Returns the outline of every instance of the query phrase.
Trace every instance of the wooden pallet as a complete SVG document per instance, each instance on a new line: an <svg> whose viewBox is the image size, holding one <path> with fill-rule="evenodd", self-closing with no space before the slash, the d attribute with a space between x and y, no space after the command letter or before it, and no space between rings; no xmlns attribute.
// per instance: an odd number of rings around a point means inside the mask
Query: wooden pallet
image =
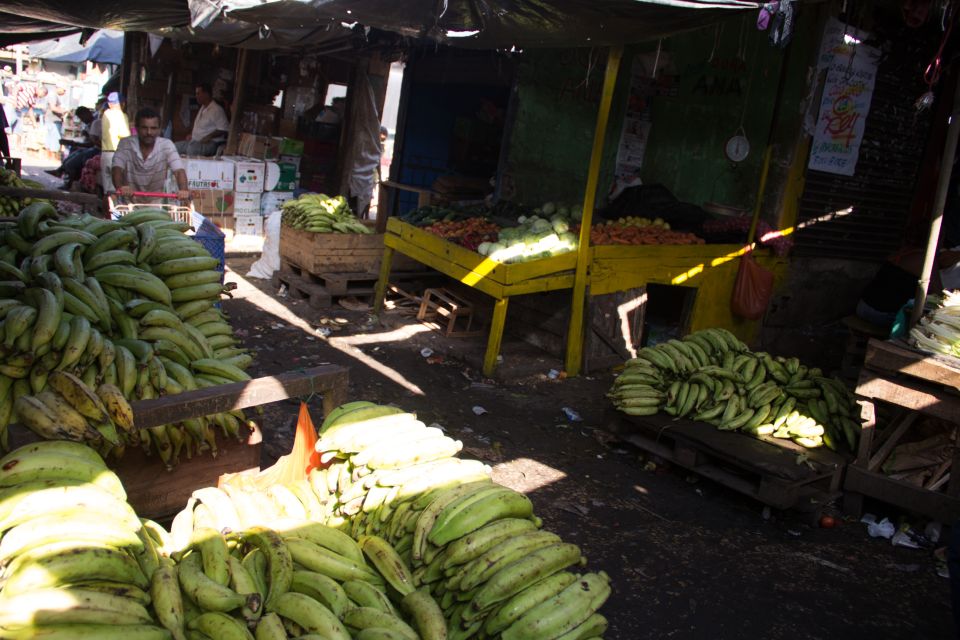
<svg viewBox="0 0 960 640"><path fill-rule="evenodd" d="M840 478L847 462L842 456L825 449L805 449L789 441L759 439L734 432L721 431L706 423L674 419L662 414L646 417L632 417L610 408L605 417L606 429L621 439L680 466L777 509L795 509L810 512L817 516L821 507L839 496ZM796 456L806 453L809 464L798 464Z"/></svg>
<svg viewBox="0 0 960 640"><path fill-rule="evenodd" d="M315 273L285 259L281 259L281 268L274 276L274 285L286 284L294 296L299 299L308 298L313 308L325 308L330 306L335 298L352 297L370 300L374 293L378 274L365 272ZM409 282L432 275L430 271L412 271L392 274L390 279L402 282Z"/></svg>

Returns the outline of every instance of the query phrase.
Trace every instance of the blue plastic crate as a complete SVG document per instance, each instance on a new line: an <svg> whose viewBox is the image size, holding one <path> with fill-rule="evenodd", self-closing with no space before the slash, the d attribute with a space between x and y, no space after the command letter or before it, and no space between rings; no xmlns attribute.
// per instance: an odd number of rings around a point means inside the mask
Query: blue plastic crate
<svg viewBox="0 0 960 640"><path fill-rule="evenodd" d="M194 240L198 242L209 252L211 256L219 261L217 269L221 274L221 283L223 283L225 267L225 236L214 224L199 214L193 214L200 218L200 225L194 224L196 231L193 236Z"/></svg>

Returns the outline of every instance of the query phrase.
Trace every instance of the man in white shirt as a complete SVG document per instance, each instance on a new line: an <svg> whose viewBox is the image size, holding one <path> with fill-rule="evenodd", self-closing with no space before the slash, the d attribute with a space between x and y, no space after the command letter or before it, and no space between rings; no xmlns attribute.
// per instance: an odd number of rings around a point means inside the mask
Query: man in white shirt
<svg viewBox="0 0 960 640"><path fill-rule="evenodd" d="M135 119L137 135L128 137L121 140L113 157L112 166L112 179L118 193L129 198L136 192L163 192L168 169L172 172L178 185L178 197L183 201L189 201L190 195L184 164L172 142L168 139L160 137L160 115L154 110L148 107L138 110Z"/></svg>
<svg viewBox="0 0 960 640"><path fill-rule="evenodd" d="M202 83L195 86L195 95L200 108L194 121L192 133L188 135L186 140L176 143L176 148L179 153L191 156L211 156L215 155L220 145L226 140L229 128L229 122L223 108L213 99L210 84Z"/></svg>

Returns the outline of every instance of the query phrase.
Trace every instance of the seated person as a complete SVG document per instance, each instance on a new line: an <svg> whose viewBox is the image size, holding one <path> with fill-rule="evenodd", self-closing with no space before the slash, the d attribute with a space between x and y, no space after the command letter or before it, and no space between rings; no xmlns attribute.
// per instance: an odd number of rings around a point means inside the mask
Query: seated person
<svg viewBox="0 0 960 640"><path fill-rule="evenodd" d="M856 315L871 324L887 329L893 326L900 309L915 297L918 284L923 265L925 250L917 247L906 247L889 257L880 267L877 273L862 293L856 309ZM943 289L939 270L947 269L960 261L960 251L944 250L937 253L928 290L929 294L939 294Z"/></svg>
<svg viewBox="0 0 960 640"><path fill-rule="evenodd" d="M223 107L213 99L210 84L201 83L195 86L195 95L200 107L193 124L192 133L187 135L187 139L176 143L176 148L179 153L191 156L212 156L216 155L218 148L226 141L229 129L229 122Z"/></svg>
<svg viewBox="0 0 960 640"><path fill-rule="evenodd" d="M91 145L76 148L68 155L56 169L46 170L47 173L56 177L63 177L65 182L64 187L68 189L72 182L79 179L83 168L87 160L100 153L100 146L101 122L97 114L86 107L80 106L75 111L75 115L83 124L83 134L85 141Z"/></svg>

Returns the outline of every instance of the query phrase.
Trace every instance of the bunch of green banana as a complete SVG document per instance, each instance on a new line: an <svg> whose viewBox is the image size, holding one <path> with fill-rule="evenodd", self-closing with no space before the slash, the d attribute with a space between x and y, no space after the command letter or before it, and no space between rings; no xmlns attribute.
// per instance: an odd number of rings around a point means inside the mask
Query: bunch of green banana
<svg viewBox="0 0 960 640"><path fill-rule="evenodd" d="M0 556L3 567L0 595L0 634L5 638L133 638L158 639L171 637L154 619L150 586L160 567L159 549L165 537L162 527L150 521L141 521L127 502L122 485L95 451L79 443L64 441L40 441L13 451L0 460Z"/></svg>
<svg viewBox="0 0 960 640"><path fill-rule="evenodd" d="M216 429L242 440L249 426L239 410L136 432L128 403L204 387L249 380L244 370L253 362L249 353L239 347L227 316L216 306L225 291L218 263L203 246L184 234L188 226L174 221L162 210L141 209L118 220L104 220L87 216L57 217L57 212L47 203L35 203L21 210L16 221L0 226L0 446L5 447L8 423L22 421L44 437L89 441L103 454L121 455L127 445L137 445L157 454L169 469L182 457L217 449ZM86 402L98 397L109 413L106 420L101 411L86 411L72 400ZM54 380L69 376L74 395L50 386Z"/></svg>
<svg viewBox="0 0 960 640"><path fill-rule="evenodd" d="M343 196L332 197L321 194L306 194L297 199L285 202L282 206L282 224L291 228L304 230L317 233L342 233L369 234L373 232L356 218Z"/></svg>
<svg viewBox="0 0 960 640"><path fill-rule="evenodd" d="M627 362L608 395L619 410L631 416L653 415L661 411L673 416L707 422L722 430L738 430L749 435L788 438L805 447L811 448L825 445L834 450L842 446L854 452L861 426L857 418L859 409L851 392L839 381L825 377L819 369L806 367L796 358L773 357L763 352L752 352L725 329L709 329L690 334L681 340L672 340L639 350L638 357Z"/></svg>
<svg viewBox="0 0 960 640"><path fill-rule="evenodd" d="M0 197L0 216L7 217L13 217L17 215L21 208L34 202L46 202L46 201L28 197L20 198L4 195ZM35 181L22 179L13 171L0 167L0 186L23 188L45 189L45 186Z"/></svg>

